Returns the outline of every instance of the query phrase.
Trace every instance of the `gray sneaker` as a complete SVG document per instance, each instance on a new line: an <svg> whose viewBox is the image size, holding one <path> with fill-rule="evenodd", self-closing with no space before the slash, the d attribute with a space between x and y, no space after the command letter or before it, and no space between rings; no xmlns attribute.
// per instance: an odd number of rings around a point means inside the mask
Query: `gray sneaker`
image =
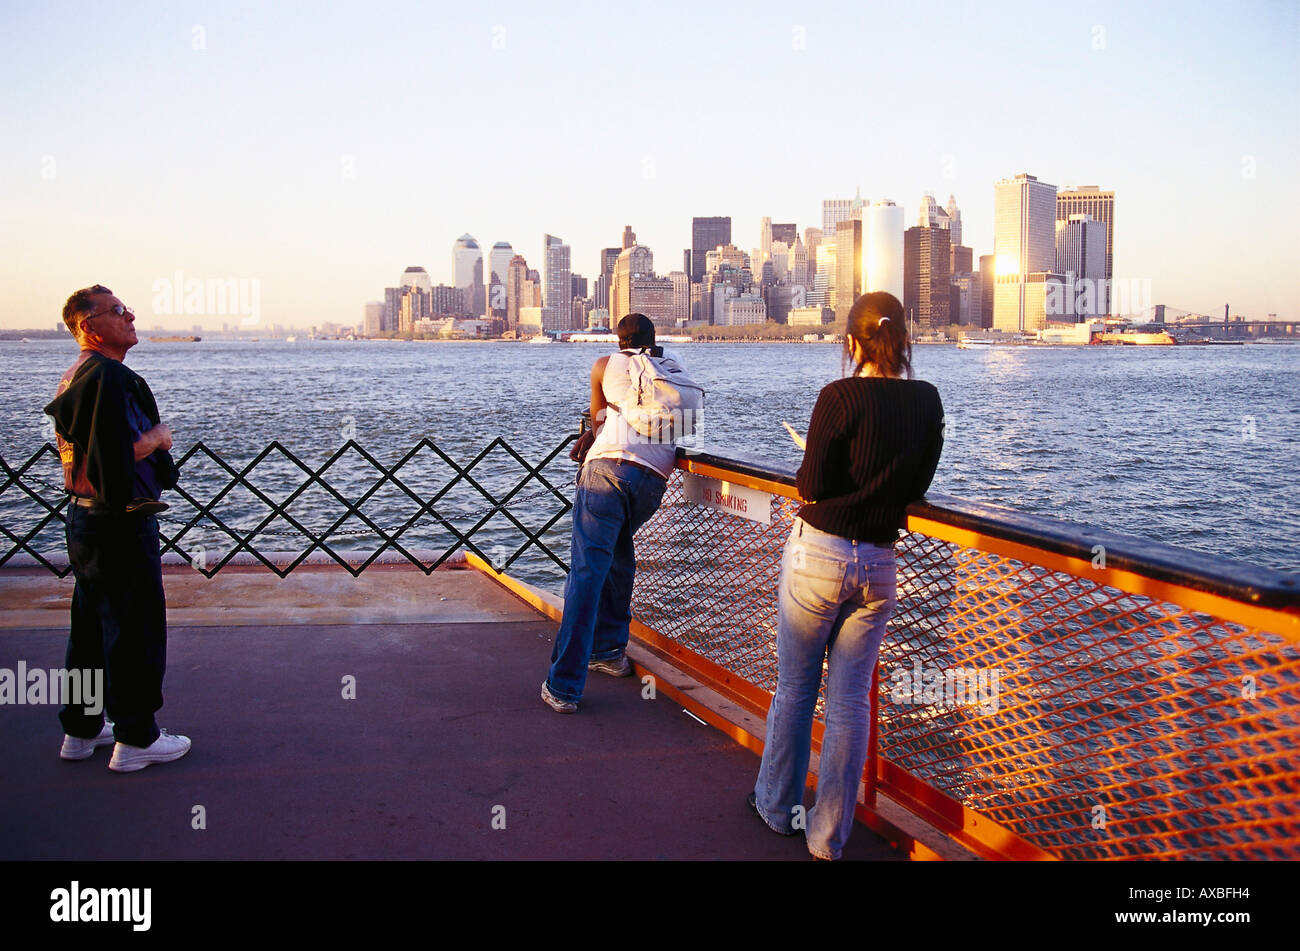
<svg viewBox="0 0 1300 951"><path fill-rule="evenodd" d="M571 714L576 712L578 708L577 702L566 701L554 696L550 691L546 682L544 680L541 686L541 699L557 713L567 714Z"/></svg>
<svg viewBox="0 0 1300 951"><path fill-rule="evenodd" d="M188 737L171 734L162 729L158 738L148 747L142 748L128 745L120 742L116 743L109 765L110 770L121 772L137 771L153 764L171 762L184 756L191 749L191 742Z"/></svg>
<svg viewBox="0 0 1300 951"><path fill-rule="evenodd" d="M627 677L633 675L633 668L625 654L612 659L590 661L588 667L589 671L597 671L615 677Z"/></svg>

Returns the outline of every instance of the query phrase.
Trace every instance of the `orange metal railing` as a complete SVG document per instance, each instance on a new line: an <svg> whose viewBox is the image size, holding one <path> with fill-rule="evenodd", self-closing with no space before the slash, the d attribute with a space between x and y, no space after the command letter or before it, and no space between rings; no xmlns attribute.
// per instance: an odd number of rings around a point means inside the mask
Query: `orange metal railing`
<svg viewBox="0 0 1300 951"><path fill-rule="evenodd" d="M933 497L909 508L908 530L899 543L899 607L889 626L878 669L876 734L862 815L869 820L882 793L980 854L1005 858L1294 858L1300 855L1300 591L1296 577L1002 508ZM781 549L799 505L789 470L701 453L685 453L658 514L638 535L638 575L633 607L642 639L733 700L763 715L776 681L776 587ZM736 505L711 507L686 499L683 480L700 476L772 494L767 524L736 516Z"/></svg>

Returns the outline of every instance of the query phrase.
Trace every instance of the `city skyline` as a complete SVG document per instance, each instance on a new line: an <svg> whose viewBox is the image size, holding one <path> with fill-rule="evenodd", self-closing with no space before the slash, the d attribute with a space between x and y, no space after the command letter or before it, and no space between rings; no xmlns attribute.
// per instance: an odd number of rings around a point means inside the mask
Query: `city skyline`
<svg viewBox="0 0 1300 951"><path fill-rule="evenodd" d="M326 321L352 326L404 266L423 266L434 284L453 284L448 248L461 233L475 236L484 255L500 241L540 269L543 234L562 234L573 272L597 280L600 256L630 224L664 273L680 269L694 217L729 216L737 248L761 247L761 219L819 228L826 199L892 199L910 224L925 192L961 205L963 242L979 258L993 253L995 182L1026 172L1057 186L1097 185L1123 204L1114 248L1115 280L1151 280L1153 300L1192 310L1300 318L1300 130L1295 6L1256 4L1227 21L1209 4L1135 10L1106 2L1066 15L1019 3L978 11L941 3L922 11L758 5L742 20L670 3L647 13L571 11L547 15L508 3L483 14L390 5L347 17L334 7L308 20L283 10L180 3L159 12L22 6L5 11L5 70L16 95L0 107L10 145L0 158L0 210L9 224L0 242L0 328L53 326L70 291L103 281L135 307L143 325L178 328L237 321L237 315L151 313L154 284L179 272L202 281L258 281L261 321L302 327ZM94 66L71 68L78 35L95 41ZM394 21L414 54L388 62Z"/></svg>

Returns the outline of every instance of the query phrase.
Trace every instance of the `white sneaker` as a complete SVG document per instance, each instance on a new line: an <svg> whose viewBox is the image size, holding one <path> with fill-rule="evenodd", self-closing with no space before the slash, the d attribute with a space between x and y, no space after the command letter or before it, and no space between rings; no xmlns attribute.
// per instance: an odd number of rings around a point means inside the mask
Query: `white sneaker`
<svg viewBox="0 0 1300 951"><path fill-rule="evenodd" d="M184 756L191 749L191 742L188 737L170 734L164 728L155 742L146 748L131 746L120 742L116 743L109 767L113 771L123 772L136 771L152 764L171 762Z"/></svg>
<svg viewBox="0 0 1300 951"><path fill-rule="evenodd" d="M92 739L80 738L65 734L60 754L62 760L77 761L84 760L92 756L95 750L104 746L114 745L113 726L112 721L106 719L98 736Z"/></svg>

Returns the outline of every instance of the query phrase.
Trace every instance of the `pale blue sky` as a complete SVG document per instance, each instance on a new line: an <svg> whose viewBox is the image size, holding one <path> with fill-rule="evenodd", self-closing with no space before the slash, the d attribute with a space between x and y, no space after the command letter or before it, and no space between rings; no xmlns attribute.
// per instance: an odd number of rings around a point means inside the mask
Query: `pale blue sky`
<svg viewBox="0 0 1300 951"><path fill-rule="evenodd" d="M6 3L0 13L3 148L0 152L0 327L53 325L69 291L99 280L136 307L143 325L187 326L205 319L151 316L152 282L172 276L257 279L264 322L353 322L408 265L424 265L436 282L450 280L451 244L466 230L484 246L507 239L537 267L544 231L571 243L575 271L594 277L599 248L616 244L626 223L654 250L660 272L679 268L693 215L731 215L737 245L755 247L760 216L818 226L823 197L893 198L912 224L922 191L956 195L975 254L992 253L993 182L1024 170L1054 184L1096 184L1116 191L1116 278L1151 280L1154 300L1185 307L1300 317L1300 16L1296 2L1213 4L1037 3L460 4L368 3Z"/></svg>

